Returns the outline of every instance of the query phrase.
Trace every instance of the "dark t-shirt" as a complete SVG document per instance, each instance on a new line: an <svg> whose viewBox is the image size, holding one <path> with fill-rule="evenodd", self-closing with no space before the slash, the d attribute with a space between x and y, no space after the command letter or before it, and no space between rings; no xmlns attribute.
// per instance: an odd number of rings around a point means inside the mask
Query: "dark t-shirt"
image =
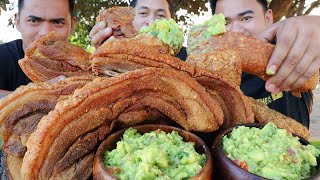
<svg viewBox="0 0 320 180"><path fill-rule="evenodd" d="M0 45L0 89L5 90L13 91L21 85L25 85L32 81L30 81L30 80L24 73L21 69L18 63L18 60L23 58L24 57L24 53L22 45L22 40L21 39L13 41L3 44Z"/></svg>
<svg viewBox="0 0 320 180"><path fill-rule="evenodd" d="M242 76L241 89L245 95L252 97L268 105L268 107L277 111L296 120L301 123L307 127L309 127L310 119L310 113L312 108L313 100L313 95L311 91L303 93L301 93L302 97L300 98L293 96L291 92L286 92L284 91L276 95L269 92L265 90L265 82L259 78L251 74L243 73Z"/></svg>
<svg viewBox="0 0 320 180"><path fill-rule="evenodd" d="M185 47L182 47L179 52L176 56L178 58L182 60L182 61L186 61L187 56L187 52Z"/></svg>

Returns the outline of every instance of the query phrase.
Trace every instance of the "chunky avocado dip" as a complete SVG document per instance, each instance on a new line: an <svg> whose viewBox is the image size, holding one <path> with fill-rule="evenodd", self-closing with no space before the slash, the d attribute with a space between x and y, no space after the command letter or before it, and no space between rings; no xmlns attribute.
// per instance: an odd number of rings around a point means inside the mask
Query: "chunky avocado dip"
<svg viewBox="0 0 320 180"><path fill-rule="evenodd" d="M150 35L155 36L163 43L169 46L171 50L170 54L175 54L175 52L178 52L182 46L184 40L184 36L182 31L176 22L172 19L160 19L156 20L148 26L141 28L139 32L140 34L149 33Z"/></svg>
<svg viewBox="0 0 320 180"><path fill-rule="evenodd" d="M224 15L220 13L221 14L216 14L214 15L209 19L204 22L204 26L205 24L208 28L207 27L207 32L213 35L216 35L221 34L226 32L226 26L225 28L226 21Z"/></svg>
<svg viewBox="0 0 320 180"><path fill-rule="evenodd" d="M262 128L263 129L246 127L244 126L240 126L234 129L230 134L223 137L222 141L223 149L226 153L228 157L243 168L254 174L267 178L274 179L293 179L291 180L304 179L310 177L311 168L317 165L316 157L320 155L320 151L311 145L304 146L298 141L298 137L293 136L284 129L278 129L275 124L269 123Z"/></svg>
<svg viewBox="0 0 320 180"><path fill-rule="evenodd" d="M188 43L187 52L189 53L191 52L198 47L201 46L207 45L210 40L213 36L216 36L222 34L226 32L226 21L224 15L220 13L221 14L216 14L212 16L202 24L198 24L193 26L190 30L188 36ZM209 51L213 49L207 48L205 48L208 49L205 51ZM201 53L205 53L207 52L203 52Z"/></svg>
<svg viewBox="0 0 320 180"><path fill-rule="evenodd" d="M206 159L204 154L200 155L195 150L193 142L184 142L182 137L174 130L170 133L166 133L160 130L150 132L142 135L138 133L136 129L130 128L125 132L121 141L117 142L117 146L115 150L104 152L104 163L107 168L115 169L116 174L113 175L122 180L141 179L147 180L150 179L162 180L171 179L188 179L198 174L200 170L205 163Z"/></svg>

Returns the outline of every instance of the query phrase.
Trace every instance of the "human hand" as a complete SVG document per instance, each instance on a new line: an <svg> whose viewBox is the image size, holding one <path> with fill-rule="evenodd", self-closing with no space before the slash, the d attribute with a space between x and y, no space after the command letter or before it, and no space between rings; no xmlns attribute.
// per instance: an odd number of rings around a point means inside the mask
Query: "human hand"
<svg viewBox="0 0 320 180"><path fill-rule="evenodd" d="M96 49L101 46L104 41L105 40L111 37L112 33L112 28L110 27L106 27L106 22L102 21L98 23L91 29L89 35L91 42L91 43Z"/></svg>
<svg viewBox="0 0 320 180"><path fill-rule="evenodd" d="M266 40L270 42L275 39L277 40L276 46L268 63L266 71L275 73L267 81L265 87L267 91L277 93L284 90L288 91L299 88L305 84L307 80L311 78L313 74L320 70L320 53L319 49L320 45L320 16L300 16L298 17L293 17L276 23L258 36L259 39Z"/></svg>

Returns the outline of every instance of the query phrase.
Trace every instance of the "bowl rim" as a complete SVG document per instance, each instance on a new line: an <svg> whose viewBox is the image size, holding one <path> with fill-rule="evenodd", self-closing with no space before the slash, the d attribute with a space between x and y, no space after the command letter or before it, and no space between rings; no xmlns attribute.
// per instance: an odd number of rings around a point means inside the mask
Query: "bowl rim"
<svg viewBox="0 0 320 180"><path fill-rule="evenodd" d="M143 125L138 125L130 127L123 128L119 130L108 135L100 144L94 156L94 164L95 166L96 162L101 163L102 163L101 167L104 172L108 172L107 168L106 167L103 162L103 155L106 150L106 146L109 139L114 137L114 136L122 138L125 131L130 128L134 128L137 129L140 134L142 134L160 129L161 130L166 129L164 128L170 129L170 132L175 131L182 137L185 142L189 142L185 141L185 137L180 133L185 132L186 132L188 136L192 137L192 138L196 139L201 146L202 147L198 146L204 151L200 154L205 154L206 158L206 160L204 164L198 173L194 177L190 178L192 179L197 176L205 169L203 168L208 166L212 168L211 172L213 171L213 164L211 152L209 148L203 140L199 137L190 131L173 126L168 125L156 124L141 124ZM194 147L196 151L197 152L196 142L192 141L189 141L195 143ZM146 127L150 128L147 131L143 132L144 128L146 128ZM117 179L115 176L111 176L112 178ZM212 177L213 173L211 173L211 177ZM163 131L167 133L169 132Z"/></svg>
<svg viewBox="0 0 320 180"><path fill-rule="evenodd" d="M243 169L229 158L225 152L222 147L222 139L224 136L230 134L233 129L238 127L240 126L244 126L252 128L253 127L260 128L260 129L264 127L267 124L255 123L243 123L245 124L240 124L232 126L222 130L223 131L219 132L215 139L211 149L213 150L220 151L225 159L226 159L226 161L234 166L235 166L242 171L246 172L252 175L253 178L256 179L255 178L263 180L272 180L252 173ZM320 155L317 159L317 164L318 168L315 174L314 175L302 180L315 180L319 178L320 178ZM303 145L307 145L311 143L310 142L298 135L294 133L290 133L294 136L299 138L299 142Z"/></svg>

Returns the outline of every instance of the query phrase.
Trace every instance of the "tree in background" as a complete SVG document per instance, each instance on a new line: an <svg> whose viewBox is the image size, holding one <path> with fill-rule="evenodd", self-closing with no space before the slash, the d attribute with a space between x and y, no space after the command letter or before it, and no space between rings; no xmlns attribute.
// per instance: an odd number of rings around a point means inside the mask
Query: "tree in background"
<svg viewBox="0 0 320 180"><path fill-rule="evenodd" d="M1 12L2 10L7 11L7 9L6 5L10 4L9 0L0 0L0 14L1 16Z"/></svg>
<svg viewBox="0 0 320 180"><path fill-rule="evenodd" d="M70 40L74 43L82 46L86 48L90 48L90 41L88 35L89 32L95 23L95 18L100 11L114 6L127 6L130 4L130 0L115 0L111 1L91 0L76 0L75 10L78 22L76 32L72 36ZM189 1L183 0L174 0L175 7L174 11L181 9L186 10L189 15L194 14L198 15L203 12L208 10L205 6L206 0ZM174 17L175 20L179 22L180 25L184 24L185 25L190 25L192 22L189 16L182 16L178 17Z"/></svg>
<svg viewBox="0 0 320 180"><path fill-rule="evenodd" d="M78 21L77 26L75 33L71 36L70 41L75 44L79 45L89 50L92 48L88 35L89 32L95 23L95 18L101 10L114 6L128 6L130 0L76 0L75 13ZM269 0L270 7L273 11L274 15L274 20L275 22L279 21L282 17L286 17L286 18L298 15L303 15L308 14L315 8L320 6L320 0L314 0L311 4L307 4L305 0ZM186 0L173 0L174 2L175 11L183 10L188 14L185 16L177 16L173 18L181 25L189 26L193 23L190 17L193 15L200 15L204 12L208 10L205 4L209 0L198 0L194 1ZM1 9L7 11L6 5L10 5L9 10L16 6L16 5L9 2L9 0L0 0L0 15L1 13ZM11 18L9 21L9 25L13 25L13 21Z"/></svg>

